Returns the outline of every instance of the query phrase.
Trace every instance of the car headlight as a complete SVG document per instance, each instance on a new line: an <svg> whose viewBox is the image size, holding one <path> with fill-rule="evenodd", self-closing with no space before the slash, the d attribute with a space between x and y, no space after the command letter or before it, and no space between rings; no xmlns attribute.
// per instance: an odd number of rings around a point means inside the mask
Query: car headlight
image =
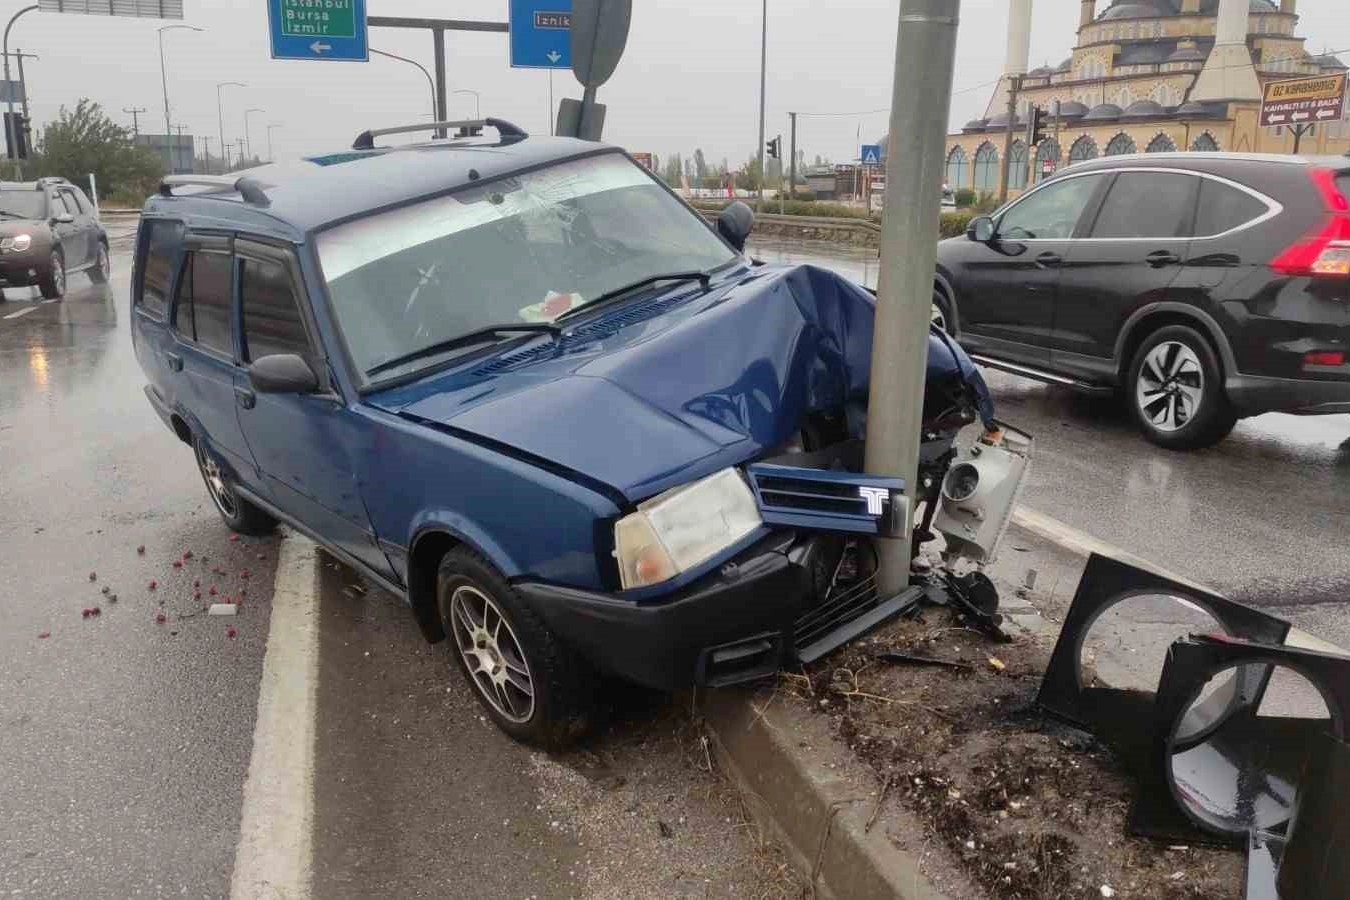
<svg viewBox="0 0 1350 900"><path fill-rule="evenodd" d="M638 510L618 521L615 527L615 554L618 559L623 589L656 584L696 566L736 543L762 524L753 494L735 469L726 469L701 480L670 490L639 505Z"/></svg>
<svg viewBox="0 0 1350 900"><path fill-rule="evenodd" d="M31 235L27 234L21 234L10 237L7 237L0 241L0 248L18 251L25 251L29 249L31 245Z"/></svg>

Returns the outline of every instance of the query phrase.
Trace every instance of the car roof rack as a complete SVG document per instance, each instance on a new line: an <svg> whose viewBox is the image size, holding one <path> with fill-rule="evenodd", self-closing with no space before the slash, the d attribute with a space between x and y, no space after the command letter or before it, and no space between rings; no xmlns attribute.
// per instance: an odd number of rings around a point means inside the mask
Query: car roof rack
<svg viewBox="0 0 1350 900"><path fill-rule="evenodd" d="M267 207L271 202L264 189L263 184L250 176L178 175L171 175L163 178L159 190L160 196L173 197L172 188L179 186L208 186L217 188L219 192L238 192L247 204L256 206Z"/></svg>
<svg viewBox="0 0 1350 900"><path fill-rule="evenodd" d="M460 130L457 136L464 137L475 136L484 126L496 129L503 144L515 143L530 136L523 129L505 120L493 118L476 120L451 121L433 122L366 130L359 134L352 145L352 150L370 150L375 148L374 138L385 135L429 131L444 131L454 128Z"/></svg>

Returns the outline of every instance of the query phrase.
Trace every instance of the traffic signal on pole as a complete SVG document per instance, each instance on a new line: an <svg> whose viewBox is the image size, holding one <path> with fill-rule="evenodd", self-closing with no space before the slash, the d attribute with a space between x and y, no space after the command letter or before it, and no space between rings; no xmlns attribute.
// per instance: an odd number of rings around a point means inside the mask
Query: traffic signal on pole
<svg viewBox="0 0 1350 900"><path fill-rule="evenodd" d="M776 137L766 143L767 153L770 158L775 159L781 159L780 155L781 137Z"/></svg>
<svg viewBox="0 0 1350 900"><path fill-rule="evenodd" d="M1028 129L1028 143L1032 146L1039 144L1046 137L1045 128L1046 112L1038 106L1033 106L1030 110Z"/></svg>
<svg viewBox="0 0 1350 900"><path fill-rule="evenodd" d="M3 117L7 157L11 159L29 159L28 137L27 132L28 124L24 116L20 113L13 113L5 112Z"/></svg>

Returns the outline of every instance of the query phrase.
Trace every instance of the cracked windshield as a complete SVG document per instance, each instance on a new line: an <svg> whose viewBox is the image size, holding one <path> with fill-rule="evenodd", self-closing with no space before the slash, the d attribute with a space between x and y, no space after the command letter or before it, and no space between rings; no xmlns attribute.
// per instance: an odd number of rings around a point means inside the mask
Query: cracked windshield
<svg viewBox="0 0 1350 900"><path fill-rule="evenodd" d="M364 372L409 353L489 326L550 322L604 294L655 275L712 270L734 260L733 252L664 188L622 155L607 154L510 177L341 226L319 237L320 256L337 317L357 367Z"/></svg>

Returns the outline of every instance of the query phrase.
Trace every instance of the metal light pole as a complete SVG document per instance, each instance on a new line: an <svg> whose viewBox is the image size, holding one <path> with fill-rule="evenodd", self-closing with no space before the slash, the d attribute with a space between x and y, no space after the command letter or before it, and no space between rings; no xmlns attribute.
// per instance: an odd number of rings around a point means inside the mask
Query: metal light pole
<svg viewBox="0 0 1350 900"><path fill-rule="evenodd" d="M266 127L267 135L268 157L268 162L273 162L274 160L272 145L272 130L279 127L282 127L281 123L269 123Z"/></svg>
<svg viewBox="0 0 1350 900"><path fill-rule="evenodd" d="M170 110L167 89L167 79L165 61L164 41L163 37L165 31L178 29L202 32L204 28L182 24L172 24L157 28L159 44L165 127L166 138L172 139L172 129L170 123Z"/></svg>
<svg viewBox="0 0 1350 900"><path fill-rule="evenodd" d="M469 89L461 89L450 92L452 94L470 94L474 96L475 100L475 119L481 119L480 95L477 91Z"/></svg>
<svg viewBox="0 0 1350 900"><path fill-rule="evenodd" d="M421 64L412 59L370 47L368 52L404 62L414 66L420 70L427 79L431 95L432 119L436 122L437 106L437 94L435 84L429 71Z"/></svg>
<svg viewBox="0 0 1350 900"><path fill-rule="evenodd" d="M766 76L767 46L767 0L763 0L762 5L761 77L760 88L759 131L758 157L760 169L760 180L756 206L757 212L762 208L763 194L763 187L766 175L765 166L765 153L766 149L765 134Z"/></svg>
<svg viewBox="0 0 1350 900"><path fill-rule="evenodd" d="M226 171L228 171L228 146L225 141L223 134L223 110L222 89L227 86L237 86L243 88L248 86L243 83L230 81L228 82L222 82L217 84L218 103L218 134L223 155L226 162Z"/></svg>
<svg viewBox="0 0 1350 900"><path fill-rule="evenodd" d="M4 79L7 83L11 81L8 44L9 33L18 18L27 13L39 9L38 4L22 8L11 17L4 30L2 47L4 63L3 62ZM7 136L14 119L14 105L13 92L11 91L8 97L7 105L6 130ZM21 163L16 163L16 180L22 180ZM13 147L17 148L19 135L15 134L11 137Z"/></svg>
<svg viewBox="0 0 1350 900"><path fill-rule="evenodd" d="M138 116L142 113L147 112L146 108L140 107L133 107L131 108L123 108L122 111L132 115L133 119L133 136L139 136L139 125Z"/></svg>
<svg viewBox="0 0 1350 900"><path fill-rule="evenodd" d="M903 477L908 504L899 538L877 538L879 595L892 596L908 585L918 458L940 204L933 202L934 186L941 183L949 102L952 86L960 0L900 0L881 239L877 308L873 337L864 466L867 473Z"/></svg>
<svg viewBox="0 0 1350 900"><path fill-rule="evenodd" d="M261 108L250 108L245 110L244 116L245 132L245 146L248 160L252 160L254 157L252 153L249 123L249 115L256 112L266 112Z"/></svg>

